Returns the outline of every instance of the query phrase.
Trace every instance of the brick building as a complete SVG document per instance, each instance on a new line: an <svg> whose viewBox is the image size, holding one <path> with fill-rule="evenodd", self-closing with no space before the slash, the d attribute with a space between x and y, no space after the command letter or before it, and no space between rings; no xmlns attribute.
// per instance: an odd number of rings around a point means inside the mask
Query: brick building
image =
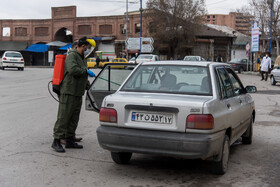
<svg viewBox="0 0 280 187"><path fill-rule="evenodd" d="M59 41L69 43L84 36L92 37L96 38L98 44L99 50L108 49L113 51L110 52L116 56L121 55L125 49L126 29L126 24L125 15L109 16L79 17L76 16L76 6L69 6L65 7L53 7L52 12L51 19L33 19L29 20L25 19L19 20L0 20L0 51L13 50L23 51L28 45L39 43L48 43L54 41ZM129 30L128 37L140 37L140 19L139 12L129 12L129 23L128 28ZM143 24L143 31L146 31L146 24ZM147 36L147 32L143 32L143 37Z"/></svg>
<svg viewBox="0 0 280 187"><path fill-rule="evenodd" d="M227 26L236 30L237 31L247 35L250 35L251 31L251 26L250 22L251 18L247 16L245 16L241 13L231 12L227 15L228 14L207 14L205 17L205 22L209 24L213 24L218 25Z"/></svg>

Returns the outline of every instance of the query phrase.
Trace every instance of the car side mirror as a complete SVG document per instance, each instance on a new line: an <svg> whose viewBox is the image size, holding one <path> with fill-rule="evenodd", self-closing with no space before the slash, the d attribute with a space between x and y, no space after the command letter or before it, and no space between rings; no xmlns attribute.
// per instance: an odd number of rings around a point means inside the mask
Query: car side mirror
<svg viewBox="0 0 280 187"><path fill-rule="evenodd" d="M256 93L257 91L257 90L256 86L246 86L246 88L245 88L248 94L249 93Z"/></svg>

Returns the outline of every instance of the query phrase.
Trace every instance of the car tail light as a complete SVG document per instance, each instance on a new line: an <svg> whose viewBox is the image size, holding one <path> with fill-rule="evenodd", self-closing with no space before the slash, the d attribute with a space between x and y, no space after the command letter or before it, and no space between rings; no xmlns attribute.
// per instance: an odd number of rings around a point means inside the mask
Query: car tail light
<svg viewBox="0 0 280 187"><path fill-rule="evenodd" d="M24 61L23 57L22 59L21 57L21 61Z"/></svg>
<svg viewBox="0 0 280 187"><path fill-rule="evenodd" d="M7 60L8 59L4 57L3 60Z"/></svg>
<svg viewBox="0 0 280 187"><path fill-rule="evenodd" d="M236 66L236 64L231 64L232 66Z"/></svg>
<svg viewBox="0 0 280 187"><path fill-rule="evenodd" d="M206 130L213 129L214 125L214 119L212 115L210 114L206 114L208 115L190 115L187 117L186 126L187 129L197 129Z"/></svg>
<svg viewBox="0 0 280 187"><path fill-rule="evenodd" d="M117 111L115 109L107 108L101 108L100 112L99 113L99 120L103 122L117 123Z"/></svg>

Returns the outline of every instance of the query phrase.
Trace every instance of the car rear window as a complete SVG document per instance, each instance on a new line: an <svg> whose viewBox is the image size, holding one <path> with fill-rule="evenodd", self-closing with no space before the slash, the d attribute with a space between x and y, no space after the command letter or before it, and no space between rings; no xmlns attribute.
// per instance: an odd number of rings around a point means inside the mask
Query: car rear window
<svg viewBox="0 0 280 187"><path fill-rule="evenodd" d="M6 53L5 56L8 57L14 57L17 58L15 57L22 58L22 55L18 53Z"/></svg>
<svg viewBox="0 0 280 187"><path fill-rule="evenodd" d="M152 59L154 57L152 56L140 56L136 59Z"/></svg>
<svg viewBox="0 0 280 187"><path fill-rule="evenodd" d="M196 95L212 95L212 92L210 84L210 78L209 74L208 67L179 65L165 65L161 66L151 65L142 65L132 74L128 80L121 89L122 91L145 92L149 92L176 93L180 93Z"/></svg>
<svg viewBox="0 0 280 187"><path fill-rule="evenodd" d="M242 62L241 61L241 59L233 59L229 62L238 63Z"/></svg>
<svg viewBox="0 0 280 187"><path fill-rule="evenodd" d="M191 56L187 56L183 59L186 61L199 61L199 57Z"/></svg>

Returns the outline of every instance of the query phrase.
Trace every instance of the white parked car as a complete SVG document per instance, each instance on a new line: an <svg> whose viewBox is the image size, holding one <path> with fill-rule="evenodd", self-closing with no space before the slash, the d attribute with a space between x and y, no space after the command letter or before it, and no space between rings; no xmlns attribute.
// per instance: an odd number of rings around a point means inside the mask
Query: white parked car
<svg viewBox="0 0 280 187"><path fill-rule="evenodd" d="M126 64L127 68L121 69L113 69L108 66L103 69L93 83L87 93L86 108L99 112L100 125L97 130L97 135L100 146L110 151L112 159L119 164L128 163L133 153L140 153L179 157L194 159L209 159L213 161L213 173L222 174L226 173L230 150L230 146L241 136L244 144L252 144L253 124L256 113L253 99L248 93L256 92L256 86L244 87L237 75L229 65L222 63L174 61L160 61L158 62L145 62L140 64L132 71L134 64Z"/></svg>
<svg viewBox="0 0 280 187"><path fill-rule="evenodd" d="M12 51L6 51L3 55L1 59L1 67L3 71L6 68L17 68L18 70L22 70L23 72L24 68L24 59L21 53L20 52Z"/></svg>
<svg viewBox="0 0 280 187"><path fill-rule="evenodd" d="M280 67L278 66L274 67L274 68L271 72L270 77L271 83L272 85L276 85L277 82L280 82Z"/></svg>
<svg viewBox="0 0 280 187"><path fill-rule="evenodd" d="M147 62L159 61L159 59L158 55L148 54L141 54L137 57L136 62L136 63Z"/></svg>
<svg viewBox="0 0 280 187"><path fill-rule="evenodd" d="M136 63L135 58L136 57L132 57L129 61L129 63Z"/></svg>
<svg viewBox="0 0 280 187"><path fill-rule="evenodd" d="M183 60L186 61L205 61L205 59L203 57L199 56L185 56Z"/></svg>

